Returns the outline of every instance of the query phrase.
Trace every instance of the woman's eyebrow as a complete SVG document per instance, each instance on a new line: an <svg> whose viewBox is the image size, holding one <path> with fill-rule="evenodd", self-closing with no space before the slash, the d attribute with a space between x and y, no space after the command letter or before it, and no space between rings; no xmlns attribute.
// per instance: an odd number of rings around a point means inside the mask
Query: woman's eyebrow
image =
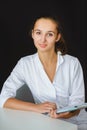
<svg viewBox="0 0 87 130"><path fill-rule="evenodd" d="M55 35L55 32L53 31L49 31L51 30L47 31L47 33L54 33ZM34 31L42 31L39 29L34 29Z"/></svg>

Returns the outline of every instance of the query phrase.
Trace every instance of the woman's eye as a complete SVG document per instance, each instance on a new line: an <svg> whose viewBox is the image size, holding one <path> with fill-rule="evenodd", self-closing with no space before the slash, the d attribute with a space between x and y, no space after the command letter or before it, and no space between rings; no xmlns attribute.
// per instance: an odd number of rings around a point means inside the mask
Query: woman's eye
<svg viewBox="0 0 87 130"><path fill-rule="evenodd" d="M48 36L53 36L53 34L51 33L49 33Z"/></svg>
<svg viewBox="0 0 87 130"><path fill-rule="evenodd" d="M42 33L40 32L36 32L37 35L40 35Z"/></svg>

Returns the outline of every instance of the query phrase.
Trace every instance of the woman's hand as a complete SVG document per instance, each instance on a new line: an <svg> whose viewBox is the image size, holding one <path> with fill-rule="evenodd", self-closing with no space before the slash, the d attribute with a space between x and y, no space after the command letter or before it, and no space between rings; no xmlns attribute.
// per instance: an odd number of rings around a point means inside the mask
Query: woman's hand
<svg viewBox="0 0 87 130"><path fill-rule="evenodd" d="M41 113L50 113L51 110L53 110L53 111L57 109L57 107L55 103L49 102L43 102L45 103L35 104L35 111Z"/></svg>
<svg viewBox="0 0 87 130"><path fill-rule="evenodd" d="M78 110L71 112L67 112L58 114L57 115L56 110L51 110L49 114L51 116L49 117L56 118L62 118L67 119L79 114L80 110Z"/></svg>

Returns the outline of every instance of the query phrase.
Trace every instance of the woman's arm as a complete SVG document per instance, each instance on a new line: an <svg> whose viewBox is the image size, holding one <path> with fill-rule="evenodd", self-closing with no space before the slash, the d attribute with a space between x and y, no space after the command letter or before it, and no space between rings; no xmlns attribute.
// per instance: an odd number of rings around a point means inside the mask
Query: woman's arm
<svg viewBox="0 0 87 130"><path fill-rule="evenodd" d="M32 111L40 113L49 113L51 109L52 110L56 110L57 108L55 103L50 102L46 102L38 104L36 104L29 102L22 101L14 98L10 98L5 102L3 107L6 108L14 109L28 111Z"/></svg>

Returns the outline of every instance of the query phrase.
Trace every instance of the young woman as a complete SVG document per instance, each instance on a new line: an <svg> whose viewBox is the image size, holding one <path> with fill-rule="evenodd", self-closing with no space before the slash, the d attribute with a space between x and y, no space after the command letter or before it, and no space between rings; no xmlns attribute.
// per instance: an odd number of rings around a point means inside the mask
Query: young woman
<svg viewBox="0 0 87 130"><path fill-rule="evenodd" d="M10 75L5 82L2 89L0 97L0 107L30 111L33 111L41 113L47 113L53 118L63 118L63 119L67 118L71 119L71 117L75 117L79 114L80 110L77 110L73 112L67 112L59 114L56 114L56 112L59 108L63 108L63 107L76 105L84 103L85 96L84 91L84 84L83 71L80 63L78 59L78 58L75 57L67 54L67 50L64 39L63 40L62 29L60 25L60 24L56 18L57 17L47 16L41 16L43 17L38 17L34 22L31 31L31 35L34 42L35 47L36 47L37 51L36 53L28 56L22 57L14 68ZM35 101L35 105L34 103L22 101L15 98L17 89L24 85L22 84L27 84L31 91Z"/></svg>

